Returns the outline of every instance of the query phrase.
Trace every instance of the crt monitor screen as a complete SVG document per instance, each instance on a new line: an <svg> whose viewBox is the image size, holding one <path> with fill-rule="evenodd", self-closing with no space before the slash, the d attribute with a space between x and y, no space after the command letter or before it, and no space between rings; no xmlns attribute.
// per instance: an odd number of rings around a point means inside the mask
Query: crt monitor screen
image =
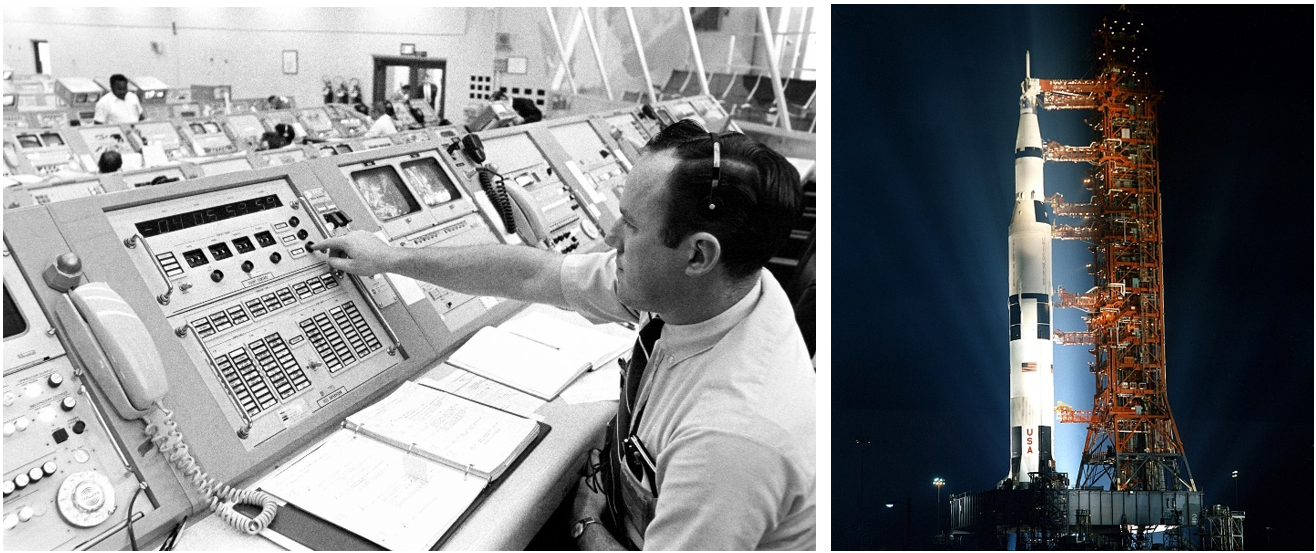
<svg viewBox="0 0 1316 553"><path fill-rule="evenodd" d="M419 191L422 201L428 206L433 207L461 198L460 193L439 166L437 161L433 158L423 158L410 161L402 164L403 171L414 188Z"/></svg>
<svg viewBox="0 0 1316 553"><path fill-rule="evenodd" d="M57 146L63 146L65 143L61 135L51 132L46 132L41 135L44 145L48 147Z"/></svg>
<svg viewBox="0 0 1316 553"><path fill-rule="evenodd" d="M363 199L380 221L388 221L419 211L419 205L404 185L400 177L392 166L382 166L353 172L351 175L354 185Z"/></svg>
<svg viewBox="0 0 1316 553"><path fill-rule="evenodd" d="M20 145L23 149L40 148L42 145L37 135L33 134L18 134L17 139Z"/></svg>
<svg viewBox="0 0 1316 553"><path fill-rule="evenodd" d="M6 339L21 334L27 330L27 323L13 298L8 290L8 286L3 286L3 338Z"/></svg>

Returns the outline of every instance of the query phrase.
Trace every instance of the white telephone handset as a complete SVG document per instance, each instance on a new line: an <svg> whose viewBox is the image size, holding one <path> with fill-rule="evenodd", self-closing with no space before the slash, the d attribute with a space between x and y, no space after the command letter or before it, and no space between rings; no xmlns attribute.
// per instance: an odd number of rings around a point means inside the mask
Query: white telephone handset
<svg viewBox="0 0 1316 553"><path fill-rule="evenodd" d="M72 306L62 301L56 312L64 324L83 332L72 332L70 338L74 343L93 341L96 347L83 355L85 364L121 415L127 419L140 419L152 409L152 405L168 392L168 384L161 358L142 321L130 305L105 283L94 282L79 286L68 293ZM105 358L95 354L96 349L104 353Z"/></svg>

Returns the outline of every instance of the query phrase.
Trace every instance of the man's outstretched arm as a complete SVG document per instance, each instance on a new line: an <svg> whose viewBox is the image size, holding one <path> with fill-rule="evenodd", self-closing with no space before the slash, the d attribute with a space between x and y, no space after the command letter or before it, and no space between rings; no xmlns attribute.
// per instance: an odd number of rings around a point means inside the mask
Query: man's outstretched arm
<svg viewBox="0 0 1316 553"><path fill-rule="evenodd" d="M560 276L563 255L524 246L494 244L458 247L403 248L388 245L372 234L362 231L355 231L346 235L316 243L312 250L332 252L328 263L332 268L363 276L369 276L381 273L393 273L432 283L465 294L495 296L566 307Z"/></svg>

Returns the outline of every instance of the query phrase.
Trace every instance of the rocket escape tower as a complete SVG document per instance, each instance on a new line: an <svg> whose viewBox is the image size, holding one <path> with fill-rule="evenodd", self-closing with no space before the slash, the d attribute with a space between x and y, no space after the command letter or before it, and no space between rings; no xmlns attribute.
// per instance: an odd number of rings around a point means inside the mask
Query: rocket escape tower
<svg viewBox="0 0 1316 553"><path fill-rule="evenodd" d="M1095 34L1098 56L1095 78L1082 80L1040 80L1045 109L1086 109L1095 112L1089 122L1099 139L1086 147L1046 143L1044 155L1047 161L1087 162L1093 166L1083 184L1093 193L1089 203L1067 202L1058 194L1049 199L1057 216L1081 219L1080 225L1056 225L1054 238L1080 240L1090 243L1094 287L1081 295L1057 289L1057 306L1081 309L1085 314L1086 332L1055 332L1061 344L1090 346L1095 359L1090 366L1095 378L1094 405L1089 412L1062 406L1057 409L1058 422L1087 423L1088 431L1075 485L1078 489L1100 487L1113 491L1197 491L1167 398L1162 245L1156 110L1160 94L1151 88L1144 68L1146 51L1137 41L1143 25L1124 13L1105 21Z"/></svg>

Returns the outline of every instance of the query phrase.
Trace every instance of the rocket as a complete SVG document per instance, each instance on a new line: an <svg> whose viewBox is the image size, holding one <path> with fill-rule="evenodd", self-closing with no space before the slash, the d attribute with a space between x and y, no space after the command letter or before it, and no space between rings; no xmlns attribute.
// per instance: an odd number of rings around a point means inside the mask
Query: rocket
<svg viewBox="0 0 1316 553"><path fill-rule="evenodd" d="M1053 472L1052 441L1054 391L1053 352L1051 337L1052 247L1052 226L1044 208L1043 165L1043 149L1037 117L1040 80L1031 78L1030 59L1026 53L1026 78L1021 87L1020 116L1014 153L1015 181L1015 201L1008 234L1010 339L1009 344L1010 410L1010 479L1013 487L1029 487L1031 472Z"/></svg>

